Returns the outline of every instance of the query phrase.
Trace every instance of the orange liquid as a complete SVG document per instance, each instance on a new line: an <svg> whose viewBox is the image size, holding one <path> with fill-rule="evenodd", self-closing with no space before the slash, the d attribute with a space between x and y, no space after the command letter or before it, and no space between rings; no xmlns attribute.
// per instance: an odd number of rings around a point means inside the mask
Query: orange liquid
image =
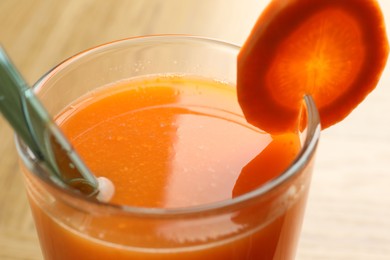
<svg viewBox="0 0 390 260"><path fill-rule="evenodd" d="M92 171L98 176L105 176L113 181L117 192L110 203L142 207L175 208L202 205L234 198L253 190L277 176L286 169L296 156L300 148L299 138L294 133L273 137L266 133L252 127L245 122L237 103L235 89L226 84L200 79L180 77L157 77L122 83L98 90L66 109L57 119L63 130ZM230 216L219 217L220 228L212 227L214 236L210 235L207 226L215 218L206 216L193 220L193 226L180 226L181 221L148 224L142 219L126 219L122 216L81 215L72 213L74 209L65 205L52 205L47 208L32 200L32 206L44 254L47 259L267 259L292 259L306 195L305 188L288 207L281 206L280 213L259 228L260 218L270 215L271 207L279 197L277 191L271 199L264 200L263 205L254 205L236 211ZM76 224L61 223L47 212L56 208L63 215L70 214L66 221L73 218L78 220ZM143 236L152 236L147 246L137 245ZM128 243L133 247L114 246L123 242ZM172 239L172 233L176 228L179 234ZM257 218L250 221L251 215Z"/></svg>

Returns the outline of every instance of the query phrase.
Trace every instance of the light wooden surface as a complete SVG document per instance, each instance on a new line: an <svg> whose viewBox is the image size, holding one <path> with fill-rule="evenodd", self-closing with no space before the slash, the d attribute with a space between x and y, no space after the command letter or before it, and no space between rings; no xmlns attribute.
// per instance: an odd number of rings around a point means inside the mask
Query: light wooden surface
<svg viewBox="0 0 390 260"><path fill-rule="evenodd" d="M357 110L347 119L338 125L323 132L318 154L306 216L297 256L297 260L386 260L390 259L390 66L387 67L379 86ZM0 0L0 42L7 51L28 82L32 84L49 69L67 57L84 49L112 40L146 34L175 33L196 34L220 39L242 45L258 15L268 1L264 0L67 0ZM0 117L0 259L42 259L37 239L25 195L22 179L18 171L17 157L13 142L13 135L9 126ZM390 0L381 0L381 4L390 28Z"/></svg>

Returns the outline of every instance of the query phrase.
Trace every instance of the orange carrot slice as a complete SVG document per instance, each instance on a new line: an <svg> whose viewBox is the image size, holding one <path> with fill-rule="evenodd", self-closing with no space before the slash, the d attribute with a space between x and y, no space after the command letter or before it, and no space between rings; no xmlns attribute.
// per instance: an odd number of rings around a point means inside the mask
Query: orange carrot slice
<svg viewBox="0 0 390 260"><path fill-rule="evenodd" d="M344 119L376 86L387 60L389 49L383 17L378 2L371 0L273 0L261 15L238 56L238 68L237 83L238 99L248 122L264 130L274 133L296 131L304 95L312 95L319 110L322 128L326 128Z"/></svg>
<svg viewBox="0 0 390 260"><path fill-rule="evenodd" d="M235 184L232 194L233 198L251 191L257 188L280 175L284 171L285 171L299 153L301 147L299 138L297 134L289 133L286 134L278 135L271 137L273 138L269 145L243 168Z"/></svg>

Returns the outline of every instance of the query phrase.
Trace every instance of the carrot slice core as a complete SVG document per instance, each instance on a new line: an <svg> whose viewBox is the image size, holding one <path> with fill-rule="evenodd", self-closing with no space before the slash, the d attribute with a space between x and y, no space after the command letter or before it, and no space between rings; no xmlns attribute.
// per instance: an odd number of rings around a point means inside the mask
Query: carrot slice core
<svg viewBox="0 0 390 260"><path fill-rule="evenodd" d="M266 81L274 100L282 105L293 107L298 107L304 94L311 94L316 101L319 107L332 103L338 97L345 93L355 79L361 68L365 53L362 40L361 33L354 19L339 10L327 9L315 15L306 21L283 42L279 48L278 52L270 66Z"/></svg>

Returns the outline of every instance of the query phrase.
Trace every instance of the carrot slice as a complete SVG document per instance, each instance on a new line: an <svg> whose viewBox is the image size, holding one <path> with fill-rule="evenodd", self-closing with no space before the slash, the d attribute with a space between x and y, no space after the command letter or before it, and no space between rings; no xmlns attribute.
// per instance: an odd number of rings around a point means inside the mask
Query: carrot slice
<svg viewBox="0 0 390 260"><path fill-rule="evenodd" d="M272 141L268 144L266 148L247 164L242 170L236 182L232 192L232 198L236 197L251 191L257 188L280 175L284 171L285 171L299 153L301 147L299 138L297 134L287 133L288 134L277 135L272 137Z"/></svg>
<svg viewBox="0 0 390 260"><path fill-rule="evenodd" d="M322 128L326 128L344 119L376 86L387 60L389 49L383 17L378 2L371 0L273 0L259 18L249 37L240 51L238 59L237 89L239 102L248 122L268 132L275 133L296 131L304 95L312 95L319 110Z"/></svg>

